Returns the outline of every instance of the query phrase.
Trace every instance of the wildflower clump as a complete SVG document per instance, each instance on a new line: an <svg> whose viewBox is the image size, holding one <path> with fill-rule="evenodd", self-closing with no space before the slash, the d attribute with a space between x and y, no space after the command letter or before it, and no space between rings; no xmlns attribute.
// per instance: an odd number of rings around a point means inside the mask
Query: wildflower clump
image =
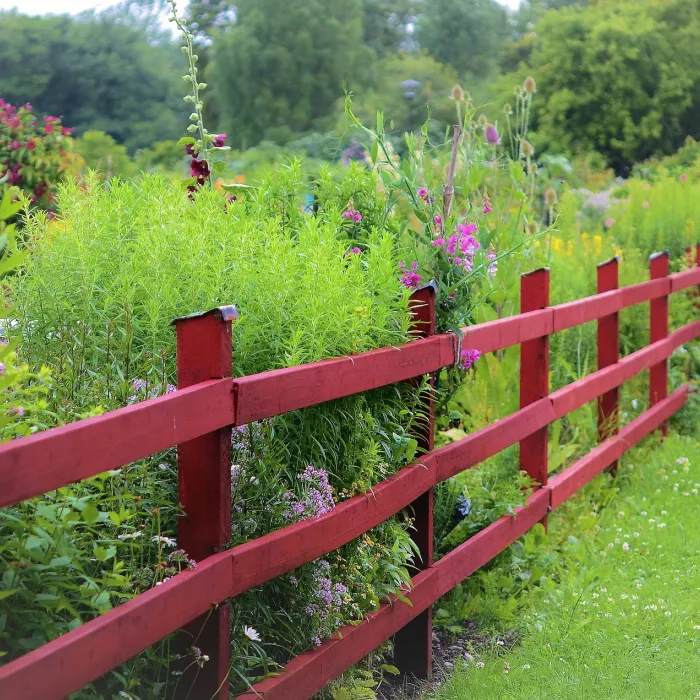
<svg viewBox="0 0 700 700"><path fill-rule="evenodd" d="M4 181L21 189L27 196L31 205L50 210L54 208L54 189L62 174L70 165L70 153L72 149L72 129L62 125L61 119L56 116L46 116L42 121L34 114L32 105L28 103L17 107L0 98L0 182Z"/></svg>

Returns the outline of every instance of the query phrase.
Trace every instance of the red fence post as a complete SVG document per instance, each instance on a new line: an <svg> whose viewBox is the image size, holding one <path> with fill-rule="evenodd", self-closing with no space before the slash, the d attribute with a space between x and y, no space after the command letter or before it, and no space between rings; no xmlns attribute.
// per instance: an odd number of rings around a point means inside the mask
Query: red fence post
<svg viewBox="0 0 700 700"><path fill-rule="evenodd" d="M521 343L520 390L520 408L524 408L548 395L549 391L549 347L547 335ZM531 478L541 486L546 485L548 474L548 427L545 426L520 442L520 469L529 474ZM542 309L549 306L550 273L548 268L542 268L521 276L521 313ZM546 516L541 523L546 526Z"/></svg>
<svg viewBox="0 0 700 700"><path fill-rule="evenodd" d="M650 301L650 344L667 337L669 329L668 300L668 294ZM667 397L668 379L668 360L666 359L650 368L650 407ZM662 251L649 257L650 273L650 278L655 279L667 277L669 273L669 251ZM662 435L666 436L668 431L667 422L661 426Z"/></svg>
<svg viewBox="0 0 700 700"><path fill-rule="evenodd" d="M598 319L597 340L597 350L598 370L619 362L619 312ZM600 442L618 433L619 425L619 403L620 391L617 387L599 397L598 410L598 430ZM619 259L616 255L609 261L599 264L597 270L597 293L602 293L618 289L619 285ZM617 461L611 467L610 471L614 474L617 470Z"/></svg>
<svg viewBox="0 0 700 700"><path fill-rule="evenodd" d="M394 635L394 663L402 673L424 679L431 677L432 667L432 606L429 607ZM412 537L420 552L421 561L416 563L419 570L427 569L433 562L433 488L414 500L410 507L415 518L415 528ZM411 297L411 310L413 317L413 331L416 336L427 337L436 333L435 304L437 289L433 282L416 290ZM427 452L434 448L434 398L432 390L434 379L430 377L431 390L425 398L426 419L415 436L418 442L418 450Z"/></svg>
<svg viewBox="0 0 700 700"><path fill-rule="evenodd" d="M230 426L178 445L179 500L184 512L178 523L178 544L197 562L219 550L231 540L231 430ZM176 320L178 380L179 389L212 379L232 376L232 320L237 317L236 309L230 305ZM200 669L197 663L191 664L178 683L176 698L192 697L225 700L230 696L227 681L230 665L230 608L225 602L187 626L187 646L195 646L209 658Z"/></svg>

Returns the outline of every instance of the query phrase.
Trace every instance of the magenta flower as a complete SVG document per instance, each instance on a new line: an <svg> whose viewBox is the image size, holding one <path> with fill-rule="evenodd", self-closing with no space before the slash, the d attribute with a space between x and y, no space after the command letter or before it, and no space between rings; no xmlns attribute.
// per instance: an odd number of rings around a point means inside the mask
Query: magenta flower
<svg viewBox="0 0 700 700"><path fill-rule="evenodd" d="M443 238L438 238L431 241L431 244L436 247L445 245L445 239Z"/></svg>
<svg viewBox="0 0 700 700"><path fill-rule="evenodd" d="M193 159L190 164L191 176L195 178L202 184L206 178L210 175L210 170L207 161L197 159Z"/></svg>
<svg viewBox="0 0 700 700"><path fill-rule="evenodd" d="M15 140L15 141L10 142L9 147L12 150L18 150L22 147L21 146L20 142Z"/></svg>
<svg viewBox="0 0 700 700"><path fill-rule="evenodd" d="M492 145L496 145L500 143L500 137L497 128L492 124L488 124L486 131L486 141Z"/></svg>
<svg viewBox="0 0 700 700"><path fill-rule="evenodd" d="M604 226L609 229L610 228L615 224L615 219L611 218L609 218L604 221Z"/></svg>
<svg viewBox="0 0 700 700"><path fill-rule="evenodd" d="M5 375L6 371L6 367L4 363L0 362L0 376Z"/></svg>
<svg viewBox="0 0 700 700"><path fill-rule="evenodd" d="M73 132L74 129L73 128L63 127L61 132L63 136L70 136Z"/></svg>
<svg viewBox="0 0 700 700"><path fill-rule="evenodd" d="M223 147L227 138L227 134L226 133L222 133L214 136L214 138L213 143L214 147L220 148Z"/></svg>
<svg viewBox="0 0 700 700"><path fill-rule="evenodd" d="M484 215L490 214L493 210L492 206L489 200L485 199L483 205L483 214L486 214Z"/></svg>
<svg viewBox="0 0 700 700"><path fill-rule="evenodd" d="M417 191L418 196L422 199L426 199L428 195L428 193L427 189L423 188L419 188Z"/></svg>
<svg viewBox="0 0 700 700"><path fill-rule="evenodd" d="M481 351L474 349L464 349L461 353L461 358L460 367L466 370L471 369L474 364L478 361L481 355Z"/></svg>
<svg viewBox="0 0 700 700"><path fill-rule="evenodd" d="M687 175L688 174L685 173L681 174L680 179L682 181L686 181L687 179Z"/></svg>
<svg viewBox="0 0 700 700"><path fill-rule="evenodd" d="M361 249L358 247L356 247L351 250L351 253L357 255L362 253Z"/></svg>
<svg viewBox="0 0 700 700"><path fill-rule="evenodd" d="M422 281L422 277L417 273L418 267L418 263L414 261L411 265L411 269L409 271L402 261L399 265L403 273L400 277L400 280L405 287L414 289L418 287Z"/></svg>

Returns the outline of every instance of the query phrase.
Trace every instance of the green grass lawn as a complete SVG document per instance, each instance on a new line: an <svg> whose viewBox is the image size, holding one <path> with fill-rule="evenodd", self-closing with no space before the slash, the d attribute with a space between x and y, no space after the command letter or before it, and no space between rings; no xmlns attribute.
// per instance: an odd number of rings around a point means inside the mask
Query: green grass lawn
<svg viewBox="0 0 700 700"><path fill-rule="evenodd" d="M622 466L617 482L619 490L597 514L585 496L550 517L551 539L570 537L564 549L567 562L560 584L545 596L536 597L526 613L522 643L511 650L500 649L468 663L461 661L452 678L436 693L439 700L473 698L478 700L600 698L662 700L700 699L700 469L700 442L672 435L659 449L633 452Z"/></svg>

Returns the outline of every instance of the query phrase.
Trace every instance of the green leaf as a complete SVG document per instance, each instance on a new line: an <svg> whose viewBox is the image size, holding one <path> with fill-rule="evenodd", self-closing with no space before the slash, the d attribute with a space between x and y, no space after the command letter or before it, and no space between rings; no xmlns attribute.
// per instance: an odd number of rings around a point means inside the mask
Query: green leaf
<svg viewBox="0 0 700 700"><path fill-rule="evenodd" d="M17 592L17 589L13 589L9 590L0 590L0 600L2 600L7 598L11 596Z"/></svg>
<svg viewBox="0 0 700 700"><path fill-rule="evenodd" d="M213 173L218 174L222 174L226 169L227 165L226 161L220 160L221 161L216 161L212 163L212 169Z"/></svg>
<svg viewBox="0 0 700 700"><path fill-rule="evenodd" d="M88 503L85 507L82 512L82 517L85 522L89 525L94 524L97 520L99 516L99 511L93 503Z"/></svg>
<svg viewBox="0 0 700 700"><path fill-rule="evenodd" d="M191 145L195 143L196 143L196 139L192 137L184 136L178 140L178 141L176 145L180 147L182 146Z"/></svg>

